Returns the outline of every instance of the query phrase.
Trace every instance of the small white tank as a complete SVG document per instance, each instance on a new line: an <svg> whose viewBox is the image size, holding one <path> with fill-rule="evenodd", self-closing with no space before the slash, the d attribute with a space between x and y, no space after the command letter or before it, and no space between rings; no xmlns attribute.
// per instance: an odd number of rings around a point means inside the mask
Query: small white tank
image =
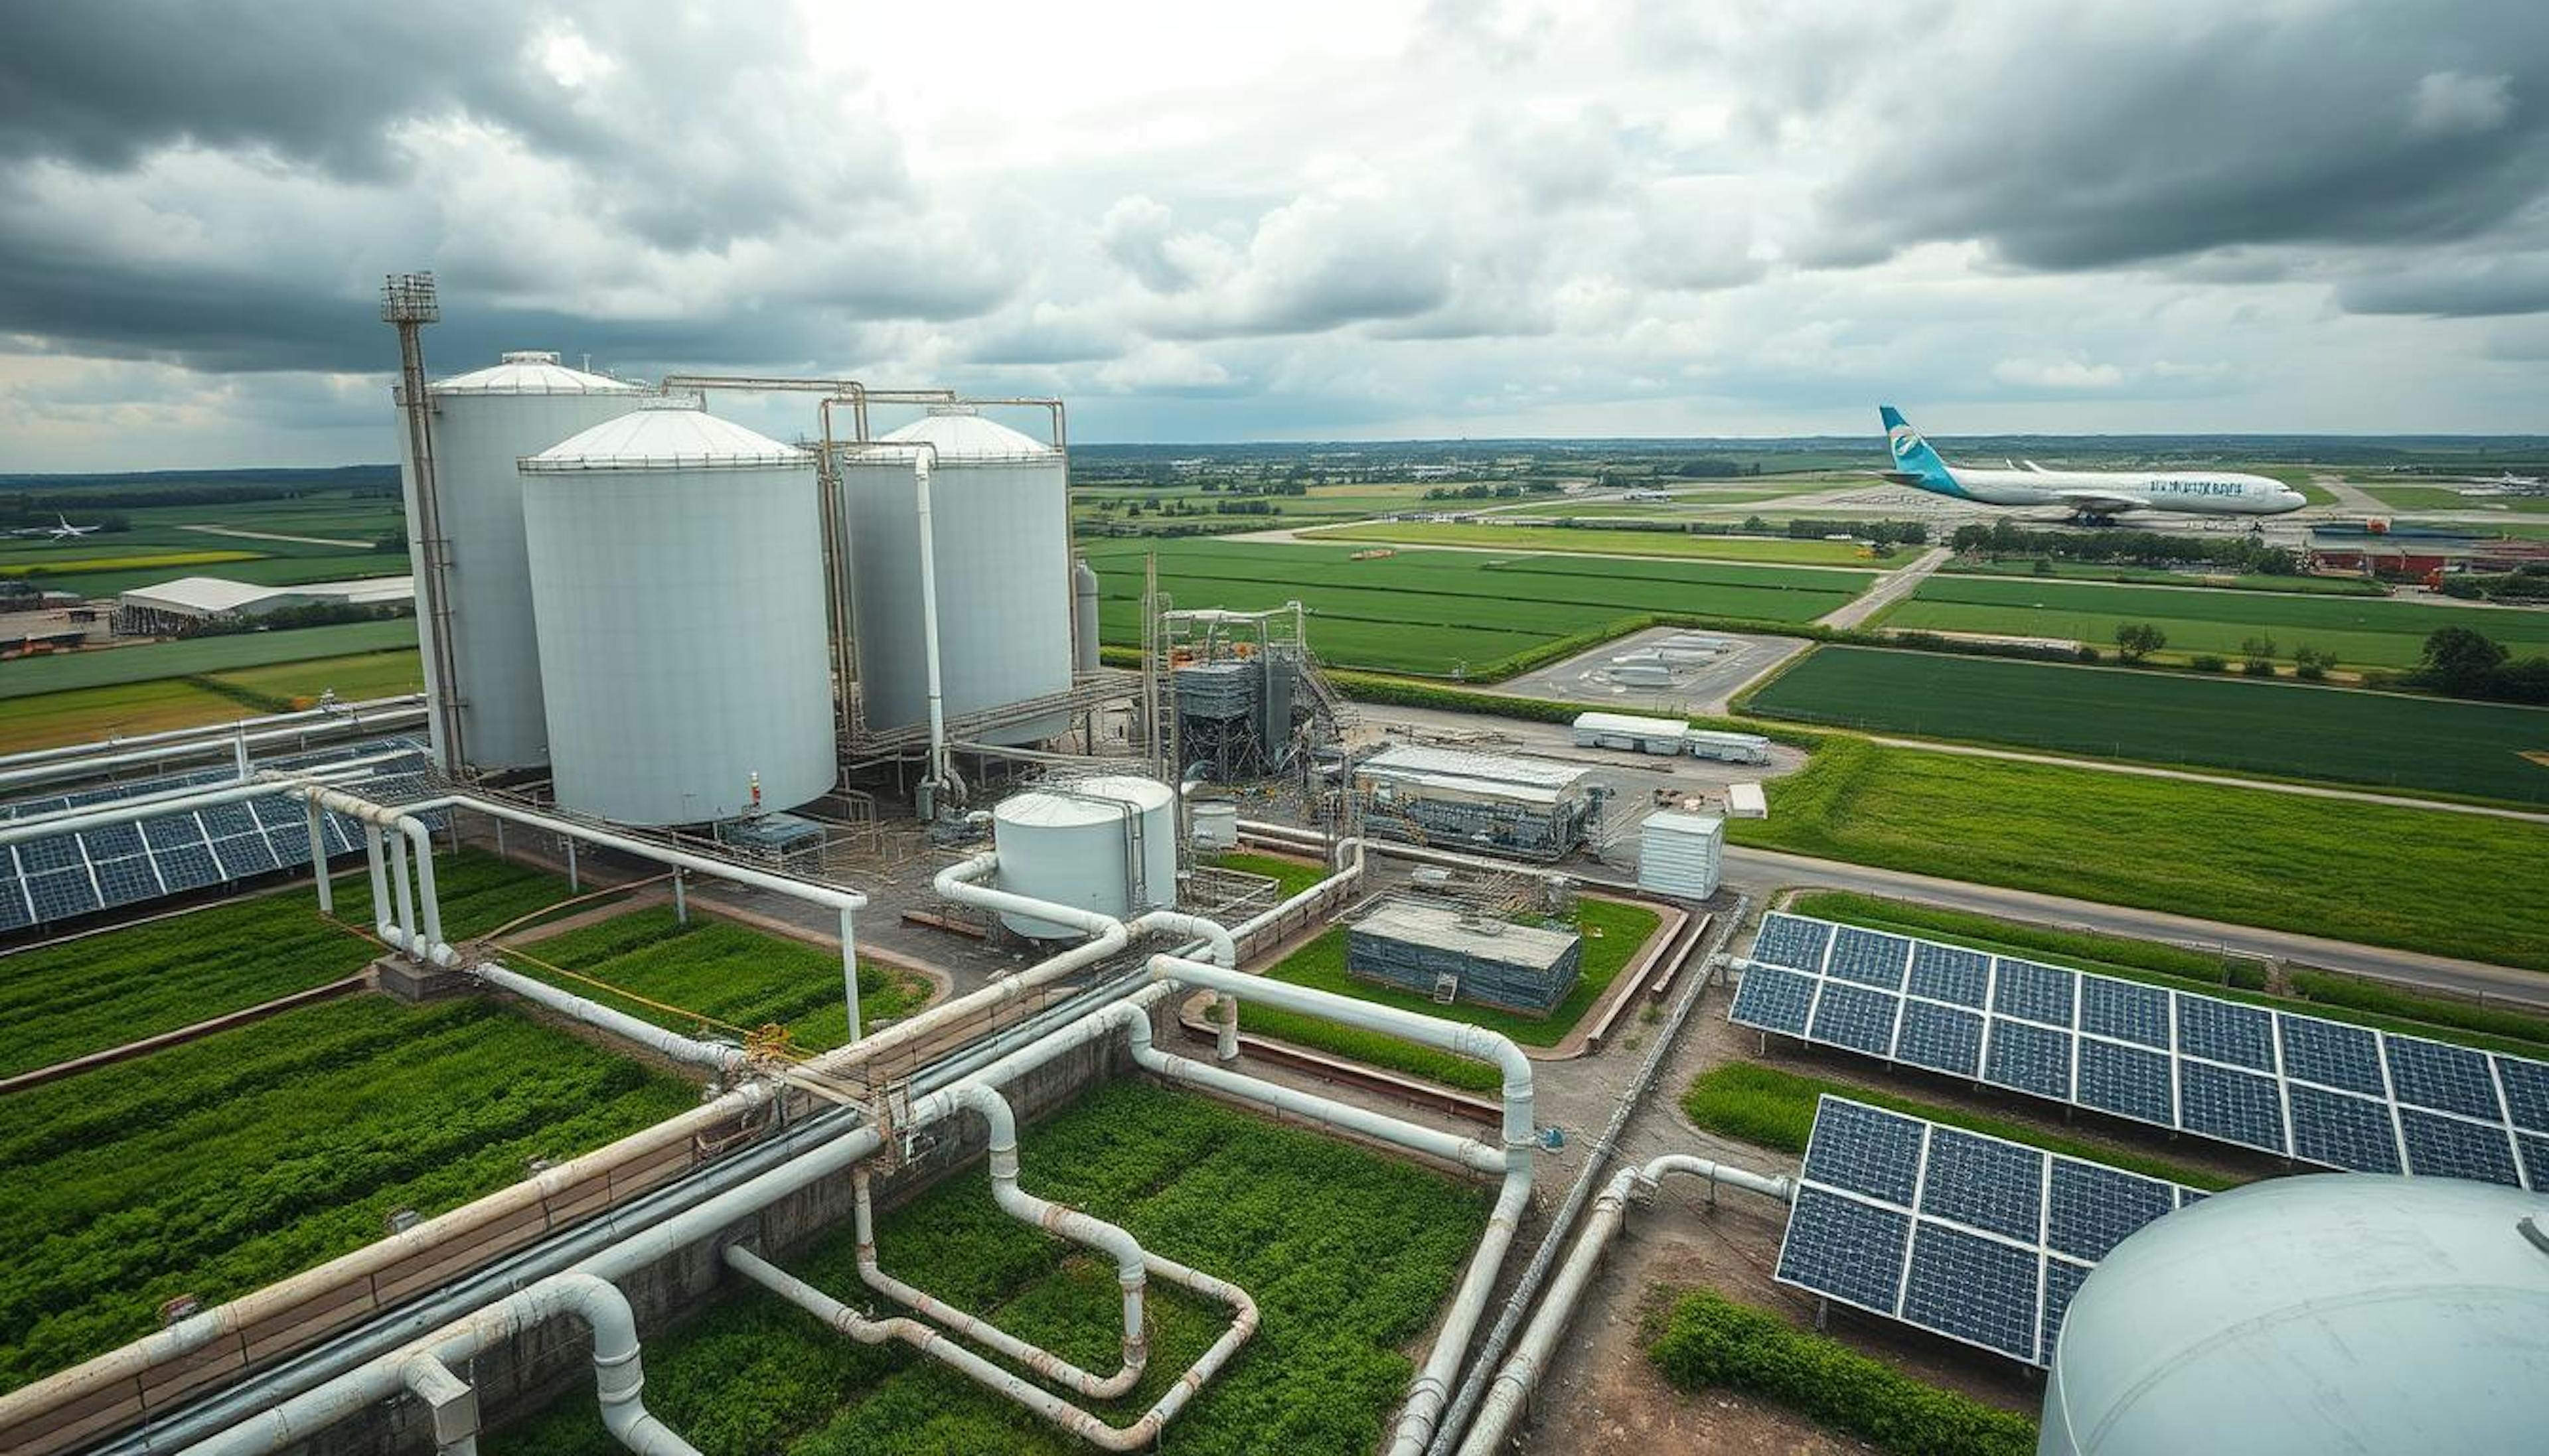
<svg viewBox="0 0 2549 1456"><path fill-rule="evenodd" d="M997 887L1036 898L1118 917L1174 903L1177 891L1176 795L1168 786L1148 778L1119 774L1020 792L1000 802L993 810L994 846L999 858ZM1079 937L1080 928L1006 913L1001 922L1016 934L1035 939Z"/></svg>
<svg viewBox="0 0 2549 1456"><path fill-rule="evenodd" d="M1238 846L1238 809L1236 803L1228 800L1202 800L1192 803L1192 839L1197 849L1215 852L1235 850Z"/></svg>

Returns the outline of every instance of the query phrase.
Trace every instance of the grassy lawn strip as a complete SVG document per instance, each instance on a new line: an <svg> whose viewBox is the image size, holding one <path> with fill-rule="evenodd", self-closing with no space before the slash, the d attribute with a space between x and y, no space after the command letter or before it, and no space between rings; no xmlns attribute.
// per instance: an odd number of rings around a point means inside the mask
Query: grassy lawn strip
<svg viewBox="0 0 2549 1456"><path fill-rule="evenodd" d="M416 647L416 623L409 618L221 636L62 654L11 663L0 677L0 698L151 680L388 649Z"/></svg>
<svg viewBox="0 0 2549 1456"><path fill-rule="evenodd" d="M1021 1135L1024 1187L1122 1226L1159 1253L1241 1285L1260 1303L1263 1323L1251 1341L1169 1428L1164 1449L1199 1456L1278 1451L1290 1456L1360 1456L1372 1449L1413 1369L1402 1348L1423 1335L1484 1223L1484 1194L1414 1166L1191 1097L1120 1080L1090 1089L1076 1105ZM1023 1456L1077 1456L1090 1448L902 1345L861 1346L775 1298L729 1279L738 1293L646 1344L648 1409L709 1456L935 1456L993 1451ZM880 1220L879 1252L888 1271L1092 1369L1115 1367L1121 1296L1105 1263L997 1212L979 1163ZM1152 1361L1129 1397L1093 1408L1113 1423L1127 1423L1175 1381L1221 1329L1228 1312L1155 1283L1150 1302ZM482 1439L489 1456L606 1456L618 1450L600 1424L589 1380L548 1410ZM803 1280L857 1305L875 1303L855 1274L853 1235L846 1222L824 1239L780 1261Z"/></svg>
<svg viewBox="0 0 2549 1456"><path fill-rule="evenodd" d="M1305 533L1320 539L1346 539L1441 546L1480 546L1489 548L1739 561L1798 565L1869 566L1870 559L1856 543L1593 527L1530 526L1433 522L1384 522L1321 528Z"/></svg>
<svg viewBox="0 0 2549 1456"><path fill-rule="evenodd" d="M2236 1185L2240 1180L2104 1143L2047 1133L2033 1126L1746 1061L1731 1061L1705 1072L1694 1080L1680 1103L1685 1116L1701 1128L1731 1138L1798 1155L1805 1152L1820 1096L1828 1093L2072 1157L2213 1191Z"/></svg>
<svg viewBox="0 0 2549 1456"><path fill-rule="evenodd" d="M1793 913L2070 966L2123 978L2149 980L2158 977L2258 990L2267 985L2264 967L2248 957L2220 956L2153 942L2023 923L1980 914L1844 891L1821 890L1799 895L1789 908Z"/></svg>
<svg viewBox="0 0 2549 1456"><path fill-rule="evenodd" d="M2549 903L2520 892L2473 894L2470 887L2503 884L2507 867L2549 862L2549 828L2518 820L2305 797L2261 789L2109 774L2092 769L1946 755L1834 736L1801 773L1768 782L1769 818L1729 822L1729 838L1744 845L2186 915L2549 970Z"/></svg>
<svg viewBox="0 0 2549 1456"><path fill-rule="evenodd" d="M686 1008L728 1026L754 1029L773 1024L788 1026L793 1047L824 1051L847 1044L841 964L836 953L694 911L690 926L678 924L670 907L648 907L498 954L498 959L518 970L684 1035L731 1035L693 1018L678 1016L552 969L561 966L655 1002ZM859 971L862 1022L868 1028L906 1016L926 1002L932 987L921 977L872 961L862 961Z"/></svg>
<svg viewBox="0 0 2549 1456"><path fill-rule="evenodd" d="M1649 1356L1671 1383L1691 1393L1724 1388L1762 1398L1894 1456L2032 1456L2039 1436L2035 1420L1918 1381L1830 1337L1797 1329L1773 1314L1734 1303L1710 1291L1694 1290L1679 1296L1649 1340Z"/></svg>
<svg viewBox="0 0 2549 1456"><path fill-rule="evenodd" d="M1579 979L1570 994L1545 1019L1461 1002L1444 1007L1427 996L1358 978L1346 970L1346 930L1335 926L1266 972L1270 977L1423 1014L1489 1028L1525 1046L1550 1046L1559 1044L1659 926L1661 917L1642 907L1586 898L1579 903L1579 922L1585 932ZM1501 1084L1494 1067L1390 1037L1242 1000L1241 1029L1467 1090L1493 1091Z"/></svg>
<svg viewBox="0 0 2549 1456"><path fill-rule="evenodd" d="M1816 648L1750 696L1746 711L1793 721L2140 762L2344 782L2397 790L2430 790L2537 804L2549 798L2549 769L2522 756L2549 750L2549 709L2215 678L1824 645Z"/></svg>
<svg viewBox="0 0 2549 1456"><path fill-rule="evenodd" d="M2204 994L2368 1027L2538 1058L2549 1057L2549 1018L2449 999L2421 997L2365 978L2306 969L2291 971L2292 997L2267 994L2262 969L2244 957L2230 957L2227 986L2219 980L2223 962L2201 953L2155 943L2061 930L1842 891L1818 891L1799 896L1791 907L1798 914L2069 965L2097 973L2165 984L2172 980L2205 981Z"/></svg>
<svg viewBox="0 0 2549 1456"><path fill-rule="evenodd" d="M1211 857L1208 863L1213 867L1265 876L1276 880L1278 902L1306 889L1327 877L1330 871L1314 863L1270 855L1250 853L1231 853Z"/></svg>
<svg viewBox="0 0 2549 1456"><path fill-rule="evenodd" d="M405 1207L430 1217L521 1178L527 1158L574 1156L696 1104L696 1088L477 998L407 1007L375 995L308 1006L254 1025L11 1096L0 1138L0 1246L43 1253L0 1266L0 1390L12 1389L157 1328L156 1308L181 1293L218 1304L381 1237L388 1214Z"/></svg>

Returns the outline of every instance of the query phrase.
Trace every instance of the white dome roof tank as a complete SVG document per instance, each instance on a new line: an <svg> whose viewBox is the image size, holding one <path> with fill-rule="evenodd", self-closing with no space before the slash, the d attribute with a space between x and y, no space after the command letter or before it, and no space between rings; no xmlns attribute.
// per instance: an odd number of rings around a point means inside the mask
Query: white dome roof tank
<svg viewBox="0 0 2549 1456"><path fill-rule="evenodd" d="M2081 1285L2058 1335L2043 1410L2040 1456L2176 1456L2204 1450L2267 1456L2407 1452L2419 1456L2470 1456L2549 1449L2549 1201L2513 1188L2453 1178L2329 1174L2278 1178L2211 1197L2157 1221L2124 1241Z"/></svg>
<svg viewBox="0 0 2549 1456"><path fill-rule="evenodd" d="M1112 775L1022 791L999 802L992 815L999 889L1119 918L1175 903L1177 892L1176 794L1157 780L1129 775ZM1081 936L1079 927L1003 913L1002 924L1030 940Z"/></svg>

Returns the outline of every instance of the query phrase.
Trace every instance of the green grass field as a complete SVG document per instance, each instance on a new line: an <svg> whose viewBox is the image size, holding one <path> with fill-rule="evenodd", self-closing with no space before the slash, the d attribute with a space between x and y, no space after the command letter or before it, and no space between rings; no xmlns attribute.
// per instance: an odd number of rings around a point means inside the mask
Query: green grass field
<svg viewBox="0 0 2549 1456"><path fill-rule="evenodd" d="M2055 560L2040 557L1991 558L1955 557L1938 569L1944 574L2124 583L2285 592L2315 595L2388 596L2390 591L2380 584L2349 578L2255 575L2207 576L2125 564Z"/></svg>
<svg viewBox="0 0 2549 1456"><path fill-rule="evenodd" d="M2394 507L2407 510L2497 511L2533 515L2549 513L2549 498L2467 496L2447 486L2365 486L2366 493Z"/></svg>
<svg viewBox="0 0 2549 1456"><path fill-rule="evenodd" d="M1366 1456L1415 1369L1406 1350L1422 1339L1485 1223L1482 1192L1404 1161L1255 1118L1210 1100L1119 1080L1099 1086L1020 1138L1023 1188L1127 1228L1147 1248L1247 1289L1261 1309L1258 1332L1165 1432L1158 1449L1193 1456ZM648 1410L708 1456L1075 1456L1094 1449L902 1345L863 1346L777 1299L729 1278L732 1295L669 1331L649 1333L644 1354ZM1111 1265L996 1211L980 1162L878 1220L878 1258L887 1271L1092 1370L1116 1367L1121 1298ZM1110 1422L1127 1423L1161 1395L1223 1329L1228 1312L1154 1281L1148 1305L1152 1349L1148 1372L1128 1397L1091 1408ZM589 1378L546 1410L481 1438L489 1456L609 1456L621 1450L601 1426ZM781 1262L800 1278L854 1303L867 1304L848 1222Z"/></svg>
<svg viewBox="0 0 2549 1456"><path fill-rule="evenodd" d="M2549 709L2300 685L1826 645L1817 647L1753 695L1746 710L1792 721L2122 759L2536 802L2549 801L2549 765L2524 758L2525 753L2549 754Z"/></svg>
<svg viewBox="0 0 2549 1456"><path fill-rule="evenodd" d="M1859 546L1850 543L1771 537L1745 537L1681 532L1440 522L1375 522L1321 529L1308 533L1322 540L1400 542L1418 545L1483 547L1496 550L1576 552L1773 564L1865 567L1874 565Z"/></svg>
<svg viewBox="0 0 2549 1456"><path fill-rule="evenodd" d="M1659 916L1639 906L1589 899L1579 903L1579 922L1586 932L1578 983L1548 1017L1532 1017L1464 1003L1438 1005L1428 996L1355 977L1346 968L1345 930L1334 927L1264 973L1271 978L1481 1027L1504 1034L1521 1045L1546 1047L1559 1044L1644 946L1659 924ZM1468 1090L1491 1091L1501 1084L1494 1067L1384 1035L1252 1003L1242 998L1241 1029Z"/></svg>
<svg viewBox="0 0 2549 1456"><path fill-rule="evenodd" d="M651 907L508 949L498 956L515 969L686 1035L739 1036L773 1024L789 1028L791 1046L807 1051L829 1050L848 1042L840 957L836 953L695 912L690 926L679 925L669 907ZM907 972L863 959L860 969L861 1016L867 1029L907 1016L930 999L930 983ZM700 1014L685 1018L660 1009L667 1004Z"/></svg>
<svg viewBox="0 0 2549 1456"><path fill-rule="evenodd" d="M412 617L209 637L70 653L0 664L0 698L155 680L416 646L416 624Z"/></svg>
<svg viewBox="0 0 2549 1456"><path fill-rule="evenodd" d="M1312 645L1334 665L1435 676L1492 677L1512 658L1580 634L1625 628L1646 612L1779 623L1808 621L1848 601L1873 580L1863 573L1699 562L1630 561L1563 555L1403 551L1384 558L1357 561L1352 548L1189 540L1153 543L1117 541L1089 543L1088 556L1102 583L1101 623L1107 643L1138 645L1144 553L1158 551L1163 589L1180 607L1269 608L1296 598L1308 609Z"/></svg>
<svg viewBox="0 0 2549 1456"><path fill-rule="evenodd" d="M2072 582L1934 576L1909 598L1880 614L1878 622L1887 627L2075 639L2111 651L2118 624L2151 622L2164 630L2170 657L2207 653L2235 658L2245 638L2270 638L2283 659L2303 645L2333 652L2346 667L2404 668L2417 661L2425 635L2446 626L2470 626L2505 644L2517 657L2549 652L2549 611L2430 605L2415 601L2313 597L2249 592L2177 591Z"/></svg>
<svg viewBox="0 0 2549 1456"><path fill-rule="evenodd" d="M2093 769L1966 758L1836 737L1817 750L1804 772L1768 782L1769 818L1729 822L1729 839L1749 846L2219 920L2549 970L2549 903L2519 880L2524 868L2549 862L2549 827L2502 818L2313 798L2259 789L2116 774Z"/></svg>
<svg viewBox="0 0 2549 1456"><path fill-rule="evenodd" d="M341 700L355 700L422 691L422 671L419 651L411 648L370 652L12 697L0 695L0 752L13 752L229 721L277 708L258 705L260 700L287 705L333 689Z"/></svg>

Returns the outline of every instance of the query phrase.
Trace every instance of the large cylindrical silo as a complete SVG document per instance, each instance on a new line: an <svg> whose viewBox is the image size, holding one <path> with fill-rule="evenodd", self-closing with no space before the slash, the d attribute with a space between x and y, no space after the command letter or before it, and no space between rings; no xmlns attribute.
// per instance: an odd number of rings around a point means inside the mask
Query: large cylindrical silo
<svg viewBox="0 0 2549 1456"><path fill-rule="evenodd" d="M813 457L700 410L690 398L665 400L582 432L523 461L524 512L554 789L563 806L634 825L696 823L801 804L828 790L836 778L819 511Z"/></svg>
<svg viewBox="0 0 2549 1456"><path fill-rule="evenodd" d="M519 459L632 410L649 395L641 386L563 367L554 351L516 351L503 354L499 364L429 385L437 507L445 546L447 623L422 609L428 596L420 581L420 632L447 631L456 672L461 749L471 767L494 770L527 767L546 762L546 730L525 547ZM411 560L420 576L424 569L416 473L406 430L399 431ZM424 654L428 694L444 690L429 641ZM436 762L450 763L439 712L431 716Z"/></svg>
<svg viewBox="0 0 2549 1456"><path fill-rule="evenodd" d="M944 714L952 719L1064 691L1073 680L1067 470L1061 450L989 419L951 407L882 436L887 442L927 444L936 448L931 506ZM914 470L907 452L852 455L841 476L863 722L874 731L926 722L928 699ZM1048 715L973 735L1001 745L1027 743L1065 731L1068 714Z"/></svg>
<svg viewBox="0 0 2549 1456"><path fill-rule="evenodd" d="M1018 792L995 805L992 820L1000 888L1043 900L1120 917L1175 903L1177 896L1176 793L1166 785L1137 775L1109 775ZM1040 939L1083 935L1077 927L1006 913L1002 923L1019 935Z"/></svg>

